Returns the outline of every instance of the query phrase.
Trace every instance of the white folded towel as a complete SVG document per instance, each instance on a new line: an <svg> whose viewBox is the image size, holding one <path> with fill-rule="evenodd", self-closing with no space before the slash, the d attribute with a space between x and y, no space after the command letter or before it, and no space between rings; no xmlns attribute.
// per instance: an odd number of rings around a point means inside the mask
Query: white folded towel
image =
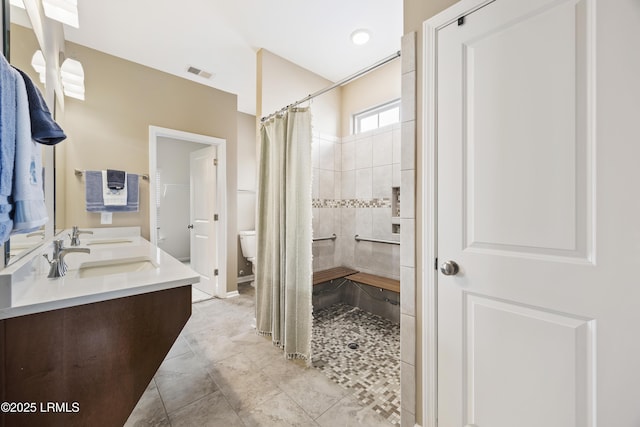
<svg viewBox="0 0 640 427"><path fill-rule="evenodd" d="M127 206L127 194L126 175L125 178L125 185L123 189L119 190L113 190L108 187L107 174L107 170L102 170L103 198L104 206Z"/></svg>

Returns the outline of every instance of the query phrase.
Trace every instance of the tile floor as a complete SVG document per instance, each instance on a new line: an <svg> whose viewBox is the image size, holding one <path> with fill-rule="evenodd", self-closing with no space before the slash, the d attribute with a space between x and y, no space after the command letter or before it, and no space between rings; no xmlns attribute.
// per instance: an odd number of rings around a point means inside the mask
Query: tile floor
<svg viewBox="0 0 640 427"><path fill-rule="evenodd" d="M339 303L314 312L312 351L313 366L319 369L335 382L353 391L353 395L364 406L372 409L394 425L400 426L400 325L389 320L352 306ZM348 346L352 343L358 344L354 350Z"/></svg>
<svg viewBox="0 0 640 427"><path fill-rule="evenodd" d="M317 369L305 367L303 362L285 360L279 350L267 339L256 335L250 325L254 315L253 288L245 284L239 286L240 296L228 299L213 299L194 304L192 316L127 421L126 426L220 426L224 427L243 426L347 426L388 427L391 423L358 401L355 391L338 385Z"/></svg>
<svg viewBox="0 0 640 427"><path fill-rule="evenodd" d="M192 287L192 303L200 302L203 301L208 300L212 298L212 295L206 293L194 287Z"/></svg>
<svg viewBox="0 0 640 427"><path fill-rule="evenodd" d="M204 301L212 298L214 297L210 294L205 292L199 289L194 285L193 287L192 285L192 303L194 303ZM191 262L189 261L183 261L184 265L190 268L191 266Z"/></svg>

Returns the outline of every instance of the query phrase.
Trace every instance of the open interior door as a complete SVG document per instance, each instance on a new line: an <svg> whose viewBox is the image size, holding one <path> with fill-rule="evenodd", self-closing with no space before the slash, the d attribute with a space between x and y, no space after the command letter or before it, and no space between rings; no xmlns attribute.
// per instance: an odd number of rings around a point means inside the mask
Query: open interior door
<svg viewBox="0 0 640 427"><path fill-rule="evenodd" d="M206 148L195 151L190 154L190 222L191 234L190 245L191 267L202 276L200 282L193 286L210 295L217 295L217 277L216 273L217 265L216 214L216 160L217 150L214 145Z"/></svg>

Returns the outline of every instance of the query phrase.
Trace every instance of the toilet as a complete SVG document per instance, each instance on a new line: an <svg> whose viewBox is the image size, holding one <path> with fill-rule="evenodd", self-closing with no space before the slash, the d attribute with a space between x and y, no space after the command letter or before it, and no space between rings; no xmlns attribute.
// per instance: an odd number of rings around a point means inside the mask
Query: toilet
<svg viewBox="0 0 640 427"><path fill-rule="evenodd" d="M240 231L239 234L241 246L241 250L243 255L252 265L252 272L255 278L256 271L256 239L255 230L249 230L245 231ZM249 284L255 287L255 279Z"/></svg>

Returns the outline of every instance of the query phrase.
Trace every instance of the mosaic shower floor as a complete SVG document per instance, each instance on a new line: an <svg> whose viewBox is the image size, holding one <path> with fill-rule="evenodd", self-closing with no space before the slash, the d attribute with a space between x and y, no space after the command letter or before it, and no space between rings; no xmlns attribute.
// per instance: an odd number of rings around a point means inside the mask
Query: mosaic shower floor
<svg viewBox="0 0 640 427"><path fill-rule="evenodd" d="M312 362L314 367L321 370L334 381L343 386L354 390L354 394L363 405L369 407L395 425L400 425L400 325L378 316L348 305L339 303L313 312ZM351 343L358 344L356 349L349 348Z"/></svg>

